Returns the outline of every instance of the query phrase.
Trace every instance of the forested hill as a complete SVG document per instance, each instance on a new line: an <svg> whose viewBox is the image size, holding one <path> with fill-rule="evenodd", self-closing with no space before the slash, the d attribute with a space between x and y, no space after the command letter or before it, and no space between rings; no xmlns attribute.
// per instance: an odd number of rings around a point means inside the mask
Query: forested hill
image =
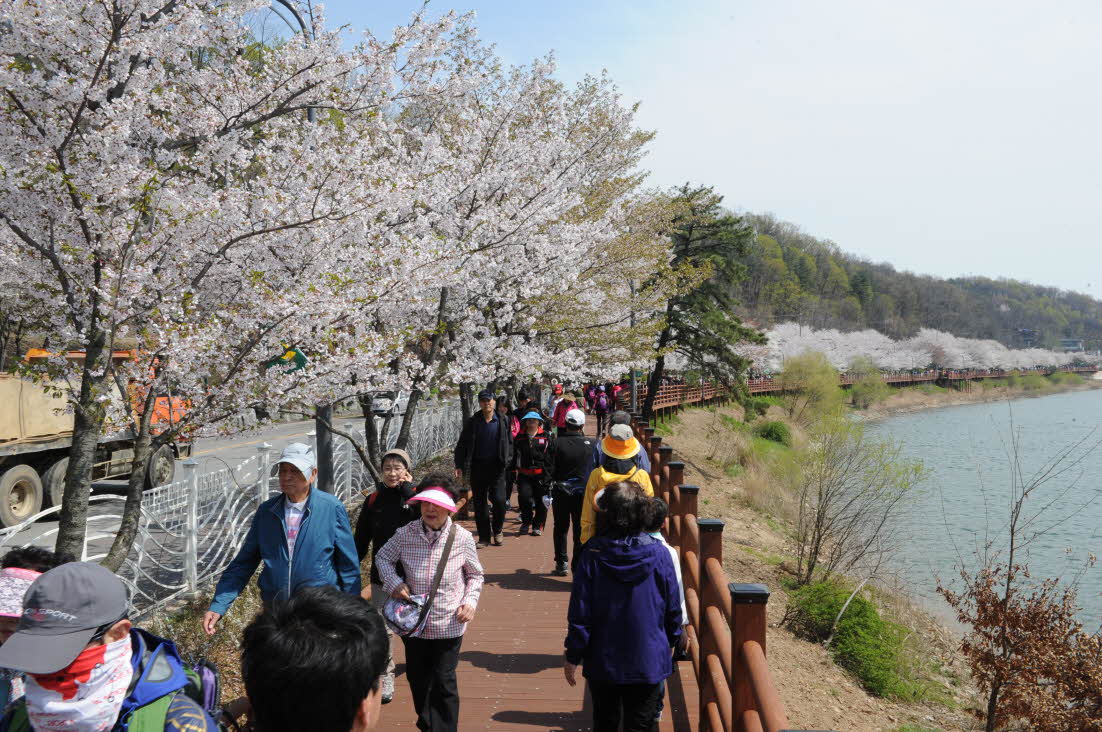
<svg viewBox="0 0 1102 732"><path fill-rule="evenodd" d="M780 322L797 321L815 328L857 329L871 328L896 338L909 337L925 326L963 337L993 339L1013 348L1033 346L1060 350L1062 338L1082 338L1087 351L1102 348L1102 302L1086 295L1004 279L980 277L945 279L897 271L889 263L872 263L841 251L834 243L820 240L769 214L743 214L756 231L746 261L747 275L738 285L744 315L764 328Z"/></svg>

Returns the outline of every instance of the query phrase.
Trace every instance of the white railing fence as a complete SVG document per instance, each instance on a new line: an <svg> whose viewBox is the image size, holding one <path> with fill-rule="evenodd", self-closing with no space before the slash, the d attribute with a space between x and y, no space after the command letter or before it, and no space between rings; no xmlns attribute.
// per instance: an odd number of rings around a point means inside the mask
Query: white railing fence
<svg viewBox="0 0 1102 732"><path fill-rule="evenodd" d="M133 548L118 573L128 588L136 618L146 615L178 599L197 593L204 584L220 575L239 550L257 506L279 489L271 474L272 463L279 456L268 443L257 447L257 454L230 468L200 475L198 460L184 460L182 479L144 493L139 527ZM415 416L408 450L415 466L451 448L460 433L459 407L442 406L420 410ZM90 497L90 512L82 559L96 561L106 556L120 523L125 496L98 495ZM334 435L335 494L349 507L374 483L348 439ZM53 507L0 532L0 551L30 544L52 548L57 531L56 526L43 532L39 520L60 513L60 507ZM353 422L341 427L364 444L364 430ZM387 449L396 444L396 432L387 439Z"/></svg>

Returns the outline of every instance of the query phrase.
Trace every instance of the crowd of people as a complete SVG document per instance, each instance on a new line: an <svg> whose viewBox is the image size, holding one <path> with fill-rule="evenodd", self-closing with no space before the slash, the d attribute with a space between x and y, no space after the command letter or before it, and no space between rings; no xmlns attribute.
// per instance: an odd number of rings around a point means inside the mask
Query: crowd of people
<svg viewBox="0 0 1102 732"><path fill-rule="evenodd" d="M334 732L373 730L396 690L392 646L396 635L404 646L405 674L420 730L458 730L460 701L457 670L464 633L477 614L484 578L479 551L504 545L505 510L515 491L520 524L515 536L540 536L552 518L555 575L573 574L563 661L564 682L575 686L580 668L592 694L594 730L653 730L662 711L664 688L687 618L676 555L659 533L668 509L653 493L648 462L624 412L614 410L610 384L575 393L560 388L544 406L520 392L516 406L504 404L489 390L479 394L479 411L464 423L454 451L455 475L434 473L415 481L410 456L401 449L384 454L377 484L367 491L354 531L343 503L316 488L317 466L309 446L294 443L283 450L276 467L280 493L259 505L239 551L218 581L201 629L211 636L257 570L263 609L241 634L241 667L252 726L261 732L308 729ZM0 562L0 689L6 705L0 732L34 730L217 730L238 725L212 701L202 668L187 665L172 642L132 625L125 584L105 567L29 547L9 552ZM477 537L452 518L468 498L474 511ZM585 436L586 410L603 418L603 436ZM372 559L367 583L361 586L361 561Z"/></svg>

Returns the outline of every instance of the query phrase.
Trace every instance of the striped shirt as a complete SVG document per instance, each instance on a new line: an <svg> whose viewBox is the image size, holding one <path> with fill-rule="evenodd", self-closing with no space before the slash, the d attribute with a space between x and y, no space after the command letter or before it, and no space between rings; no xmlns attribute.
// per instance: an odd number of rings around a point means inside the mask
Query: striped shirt
<svg viewBox="0 0 1102 732"><path fill-rule="evenodd" d="M439 531L430 530L422 520L416 520L399 528L391 539L379 550L375 560L385 591L389 595L404 581L412 595L428 595L452 524L450 517ZM483 585L483 569L479 561L473 537L465 528L457 526L456 535L441 582L424 627L416 636L427 639L455 638L463 635L467 624L458 621L454 615L462 604L476 608ZM403 565L405 580L397 575L396 566L399 561Z"/></svg>

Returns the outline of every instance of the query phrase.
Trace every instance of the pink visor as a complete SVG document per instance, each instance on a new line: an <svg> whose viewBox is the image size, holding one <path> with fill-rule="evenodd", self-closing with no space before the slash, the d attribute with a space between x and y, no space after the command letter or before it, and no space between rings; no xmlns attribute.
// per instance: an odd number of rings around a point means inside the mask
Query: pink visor
<svg viewBox="0 0 1102 732"><path fill-rule="evenodd" d="M27 590L40 573L32 570L20 568L6 568L0 571L0 617L22 617L23 611L23 600Z"/></svg>
<svg viewBox="0 0 1102 732"><path fill-rule="evenodd" d="M454 513L457 509L455 502L447 492L440 488L427 488L420 491L407 501L407 505L412 504L416 501L428 502Z"/></svg>

